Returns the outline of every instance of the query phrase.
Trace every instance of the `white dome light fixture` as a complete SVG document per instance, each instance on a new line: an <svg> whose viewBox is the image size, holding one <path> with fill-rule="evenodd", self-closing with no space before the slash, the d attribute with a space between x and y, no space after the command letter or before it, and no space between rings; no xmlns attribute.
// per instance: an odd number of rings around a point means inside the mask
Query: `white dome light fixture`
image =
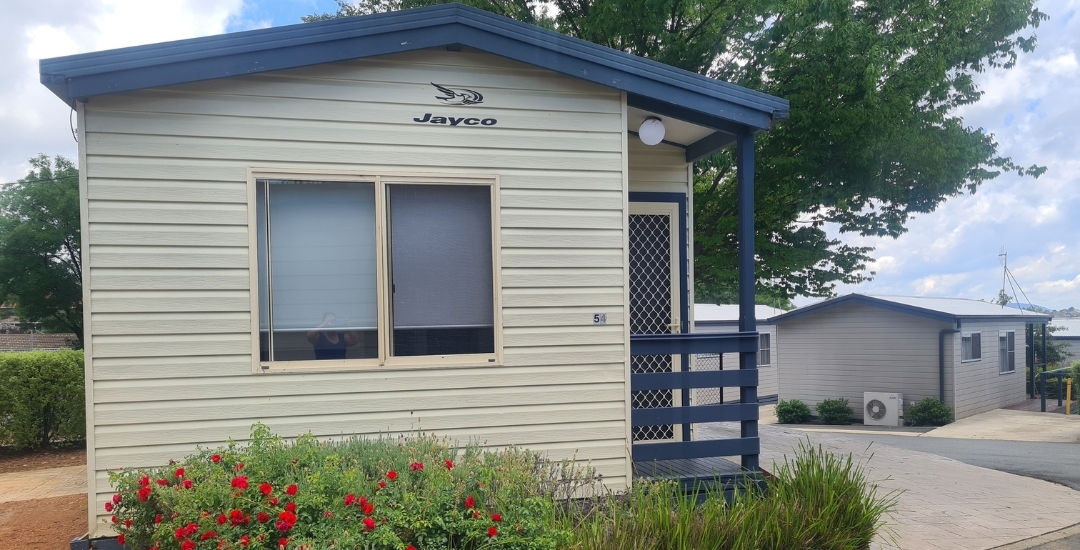
<svg viewBox="0 0 1080 550"><path fill-rule="evenodd" d="M653 146L658 144L664 139L666 131L665 127L661 119L654 117L648 117L641 124L638 131L638 137L646 146Z"/></svg>

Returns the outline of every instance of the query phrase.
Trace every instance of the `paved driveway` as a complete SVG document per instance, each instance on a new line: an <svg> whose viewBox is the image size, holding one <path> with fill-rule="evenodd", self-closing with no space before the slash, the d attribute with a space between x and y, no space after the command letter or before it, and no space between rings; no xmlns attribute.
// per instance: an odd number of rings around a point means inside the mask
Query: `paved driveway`
<svg viewBox="0 0 1080 550"><path fill-rule="evenodd" d="M867 441L860 428L858 433L796 429L790 426L769 424L767 411L759 428L762 444L761 465L767 469L773 462L781 462L804 440L836 452L851 455L866 466L869 479L876 483L881 491L900 491L898 505L888 520L888 527L874 542L874 548L933 549L989 549L1039 536L1080 524L1080 492L1061 485L972 465L938 455ZM699 425L697 434L698 438L738 437L737 423ZM925 430L893 430L914 437L933 437L932 433L919 433ZM1032 431L1029 424L1024 431Z"/></svg>

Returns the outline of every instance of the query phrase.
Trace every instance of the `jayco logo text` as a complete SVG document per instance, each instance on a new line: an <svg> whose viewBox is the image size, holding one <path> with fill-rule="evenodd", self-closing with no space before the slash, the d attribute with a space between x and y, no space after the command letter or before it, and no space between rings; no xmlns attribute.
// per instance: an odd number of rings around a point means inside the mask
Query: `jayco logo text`
<svg viewBox="0 0 1080 550"><path fill-rule="evenodd" d="M435 116L431 113L426 113L421 117L416 117L411 120L417 123L425 123L441 125L458 126L495 126L498 121L494 118L461 117L445 116Z"/></svg>

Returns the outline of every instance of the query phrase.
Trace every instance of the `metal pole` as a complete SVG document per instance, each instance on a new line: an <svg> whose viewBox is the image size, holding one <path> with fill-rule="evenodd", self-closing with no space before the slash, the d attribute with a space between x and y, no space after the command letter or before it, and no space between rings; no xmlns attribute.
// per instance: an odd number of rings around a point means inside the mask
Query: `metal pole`
<svg viewBox="0 0 1080 550"><path fill-rule="evenodd" d="M739 326L740 332L756 332L755 297L756 278L754 254L755 237L754 222L754 190L755 152L754 135L747 129L738 134L736 149L738 218L737 234L739 246L738 250ZM741 420L740 434L742 438L758 438L758 416L755 411L753 420ZM742 467L748 471L755 472L759 471L759 459L760 447L752 453L742 455ZM758 404L757 386L742 386L740 390L740 403ZM754 352L750 353L740 352L739 366L740 370L757 369L756 346Z"/></svg>

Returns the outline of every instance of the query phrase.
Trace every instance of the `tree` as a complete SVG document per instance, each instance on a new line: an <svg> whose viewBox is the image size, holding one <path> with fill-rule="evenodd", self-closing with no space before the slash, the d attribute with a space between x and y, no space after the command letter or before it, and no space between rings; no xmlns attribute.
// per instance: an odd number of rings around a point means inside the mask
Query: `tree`
<svg viewBox="0 0 1080 550"><path fill-rule="evenodd" d="M544 3L528 0L462 0L468 4L517 19L546 26L580 38L789 99L791 118L757 139L755 243L758 299L782 304L797 296L831 296L837 283L855 283L869 279L873 248L849 245L829 233L898 237L913 214L931 212L947 198L976 191L982 183L1007 171L1037 177L1045 168L1019 166L1000 154L992 134L967 126L956 110L981 98L973 76L989 68L1011 68L1019 52L1035 48L1035 37L1023 35L1047 17L1029 0L764 0L554 0L555 11L548 13ZM695 283L698 300L729 303L737 298L735 169L732 154L725 150L697 164L695 184ZM356 5L340 0L338 16L357 15L441 3L437 0L364 0ZM324 13L304 20L334 17Z"/></svg>
<svg viewBox="0 0 1080 550"><path fill-rule="evenodd" d="M25 322L39 323L44 330L74 332L81 346L83 335L80 240L79 181L78 167L60 155L51 160L44 154L30 160L32 169L24 179L0 189L0 297L14 302L16 315Z"/></svg>

